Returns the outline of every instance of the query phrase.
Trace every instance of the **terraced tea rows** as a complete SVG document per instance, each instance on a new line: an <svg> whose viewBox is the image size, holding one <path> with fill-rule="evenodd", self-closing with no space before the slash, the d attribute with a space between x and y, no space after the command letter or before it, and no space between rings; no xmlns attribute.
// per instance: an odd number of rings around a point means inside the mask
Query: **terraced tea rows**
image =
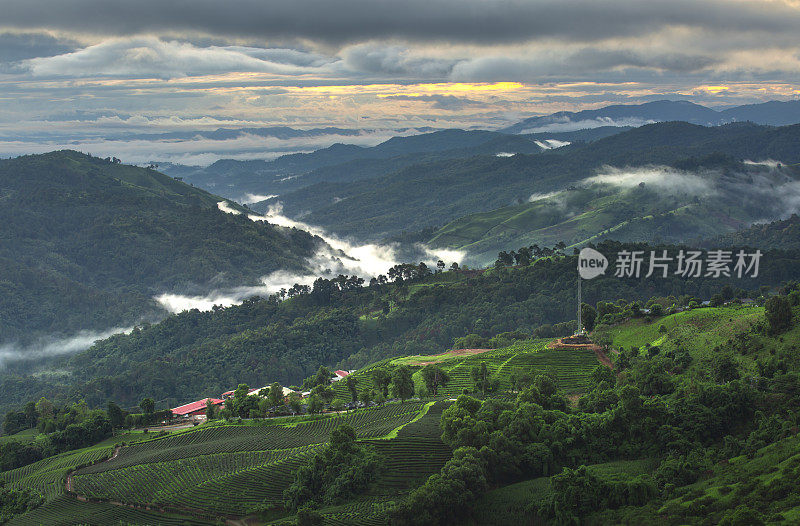
<svg viewBox="0 0 800 526"><path fill-rule="evenodd" d="M449 401L438 401L428 409L427 413L420 419L405 426L397 433L397 438L407 438L411 437L418 438L423 438L435 440L439 440L442 433L440 426L440 422L443 411L453 403Z"/></svg>
<svg viewBox="0 0 800 526"><path fill-rule="evenodd" d="M439 390L439 394L445 396L457 396L465 390L472 391L476 388L472 375L472 368L485 362L490 379L497 381L499 390L511 390L511 376L518 378L544 373L552 374L557 380L560 388L568 392L585 390L591 371L598 365L597 358L591 350L574 350L566 351L546 349L544 340L539 342L528 342L507 348L472 356L453 362L446 363L441 366L450 375L450 381Z"/></svg>
<svg viewBox="0 0 800 526"><path fill-rule="evenodd" d="M271 425L267 422L262 425L222 425L203 427L174 435L137 444L122 449L113 461L88 468L80 474L85 474L149 463L166 462L203 455L249 451L262 451L297 448L327 441L333 428L343 423L352 426L360 438L369 438L383 436L412 419L422 407L421 402L420 403L390 404L383 407L356 411L335 416L303 423Z"/></svg>
<svg viewBox="0 0 800 526"><path fill-rule="evenodd" d="M83 470L76 472L72 478L73 490L78 494L129 502L166 503L174 502L176 496L184 493L187 488L198 487L206 483L214 483L219 479L232 476L242 471L251 470L259 466L275 464L294 456L302 455L316 446L307 446L297 449L256 452L224 453L198 456L160 463L141 464L120 469L105 469L87 473ZM109 462L100 467L107 468Z"/></svg>
<svg viewBox="0 0 800 526"><path fill-rule="evenodd" d="M452 450L438 439L412 438L397 438L392 440L380 441L369 441L386 460L386 471L379 479L374 490L377 494L388 495L403 493L410 488L421 484L431 475L438 472L452 455Z"/></svg>
<svg viewBox="0 0 800 526"><path fill-rule="evenodd" d="M383 526L385 522L382 517L384 513L388 510L395 500L393 497L375 497L373 498L365 498L339 506L324 508L319 511L323 516L325 526L351 526L355 525L372 526ZM294 524L291 521L282 524Z"/></svg>
<svg viewBox="0 0 800 526"><path fill-rule="evenodd" d="M46 500L50 500L63 494L66 475L76 466L90 463L110 457L113 451L113 446L97 446L91 448L65 453L44 459L35 463L3 473L0 478L13 488L26 488L34 490L42 494Z"/></svg>
<svg viewBox="0 0 800 526"><path fill-rule="evenodd" d="M353 427L360 438L373 438L385 436L418 416L424 403L406 403L356 411L327 418L295 423L206 426L171 436L137 444L121 450L115 459L80 470L73 475L73 488L76 493L94 498L130 503L177 506L219 515L245 515L254 507L264 502L281 502L283 490L290 484L297 468L319 447L329 439L330 431L339 424L346 423Z"/></svg>
<svg viewBox="0 0 800 526"><path fill-rule="evenodd" d="M67 526L82 525L101 526L122 524L132 526L151 526L156 524L166 526L208 526L214 523L201 520L133 509L104 503L80 502L73 498L65 496L60 496L52 501L21 516L17 516L9 522L7 526Z"/></svg>
<svg viewBox="0 0 800 526"><path fill-rule="evenodd" d="M276 504L283 502L283 490L293 481L297 469L307 462L314 449L309 448L302 453L271 464L267 464L240 471L205 483L199 486L187 488L185 494L176 496L174 501L176 505L199 509L209 510L216 513L238 515L247 514L254 506L266 502Z"/></svg>

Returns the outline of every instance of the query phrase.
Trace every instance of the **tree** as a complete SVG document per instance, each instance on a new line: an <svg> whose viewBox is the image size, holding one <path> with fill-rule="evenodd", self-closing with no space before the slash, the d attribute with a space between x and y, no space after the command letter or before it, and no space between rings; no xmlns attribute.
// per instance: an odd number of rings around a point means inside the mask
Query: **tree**
<svg viewBox="0 0 800 526"><path fill-rule="evenodd" d="M142 410L145 415L150 415L154 412L155 406L155 401L151 398L145 398L140 402L139 406Z"/></svg>
<svg viewBox="0 0 800 526"><path fill-rule="evenodd" d="M435 396L438 394L438 387L445 384L449 380L449 376L440 367L433 365L427 365L420 371L427 390Z"/></svg>
<svg viewBox="0 0 800 526"><path fill-rule="evenodd" d="M321 401L327 404L331 403L335 396L335 392L330 385L318 385L311 390L311 395L315 395L319 397Z"/></svg>
<svg viewBox="0 0 800 526"><path fill-rule="evenodd" d="M123 426L125 421L125 415L120 406L110 400L107 405L107 412L109 420L111 423L112 428L118 428Z"/></svg>
<svg viewBox="0 0 800 526"><path fill-rule="evenodd" d="M580 309L581 313L581 319L584 329L588 332L590 332L594 329L597 316L597 311L590 305L585 303L581 303Z"/></svg>
<svg viewBox="0 0 800 526"><path fill-rule="evenodd" d="M36 402L30 401L24 406L24 413L27 427L31 428L35 427L37 423L39 418L39 414L36 408Z"/></svg>
<svg viewBox="0 0 800 526"><path fill-rule="evenodd" d="M383 459L372 446L357 443L355 431L347 425L340 425L332 431L329 443L316 453L306 464L296 471L295 478L291 485L284 491L284 504L286 508L294 510L306 506L331 505L363 492L380 473L383 466Z"/></svg>
<svg viewBox="0 0 800 526"><path fill-rule="evenodd" d="M206 415L207 421L215 420L216 416L216 407L214 403L213 403L211 399L207 399L206 404Z"/></svg>
<svg viewBox="0 0 800 526"><path fill-rule="evenodd" d="M357 401L358 397L358 388L357 390L358 383L358 379L353 376L354 375L350 375L345 378L345 384L349 391L351 395L352 401Z"/></svg>
<svg viewBox="0 0 800 526"><path fill-rule="evenodd" d="M406 366L400 366L395 369L392 376L392 391L394 396L399 398L403 401L414 396L414 383L413 383L411 370Z"/></svg>
<svg viewBox="0 0 800 526"><path fill-rule="evenodd" d="M247 384L242 383L238 385L233 394L233 411L240 417L245 418L249 415L246 407L250 389Z"/></svg>
<svg viewBox="0 0 800 526"><path fill-rule="evenodd" d="M327 367L321 366L315 376L314 385L329 385L331 382L331 375L330 371Z"/></svg>
<svg viewBox="0 0 800 526"><path fill-rule="evenodd" d="M323 404L320 396L316 394L311 394L308 400L308 409L309 413L317 413L321 412L323 408Z"/></svg>
<svg viewBox="0 0 800 526"><path fill-rule="evenodd" d="M300 413L301 407L301 395L296 392L292 392L289 396L289 406L293 414L297 414Z"/></svg>
<svg viewBox="0 0 800 526"><path fill-rule="evenodd" d="M375 385L379 390L382 394L384 398L388 396L388 388L391 381L391 377L385 369L379 368L373 371L372 374L373 381Z"/></svg>
<svg viewBox="0 0 800 526"><path fill-rule="evenodd" d="M765 316L773 333L778 333L790 327L792 319L792 312L790 302L786 296L773 296L766 301L765 306Z"/></svg>
<svg viewBox="0 0 800 526"><path fill-rule="evenodd" d="M485 396L488 386L488 380L489 376L487 367L485 362L481 362L480 366L476 365L472 367L471 374L472 378L475 383L477 389L481 390Z"/></svg>
<svg viewBox="0 0 800 526"><path fill-rule="evenodd" d="M54 407L52 403L43 396L36 404L36 409L39 414L41 418L49 419L53 418L54 414Z"/></svg>
<svg viewBox="0 0 800 526"><path fill-rule="evenodd" d="M736 363L729 355L718 355L711 361L710 370L712 377L718 382L727 382L739 378L738 368Z"/></svg>
<svg viewBox="0 0 800 526"><path fill-rule="evenodd" d="M374 391L365 389L360 392L359 396L359 400L364 403L365 406L369 406L374 398Z"/></svg>
<svg viewBox="0 0 800 526"><path fill-rule="evenodd" d="M280 383L274 382L270 387L269 396L270 406L276 409L284 405L284 401L283 388Z"/></svg>
<svg viewBox="0 0 800 526"><path fill-rule="evenodd" d="M710 300L710 306L713 307L719 307L723 305L724 305L725 300L723 296L723 295L718 293L713 295Z"/></svg>

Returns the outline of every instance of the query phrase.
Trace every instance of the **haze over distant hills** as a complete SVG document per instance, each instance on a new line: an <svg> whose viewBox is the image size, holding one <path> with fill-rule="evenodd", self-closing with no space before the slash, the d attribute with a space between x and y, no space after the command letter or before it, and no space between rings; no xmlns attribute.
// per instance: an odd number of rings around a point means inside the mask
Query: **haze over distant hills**
<svg viewBox="0 0 800 526"><path fill-rule="evenodd" d="M170 175L183 178L188 182L240 202L256 202L259 196L279 195L321 182L349 182L377 177L426 161L469 158L478 155L509 156L518 153L538 153L576 141L591 141L624 131L628 128L610 126L572 132L520 135L514 135L482 130L443 130L410 136L394 137L374 147L366 147L340 143L312 152L285 155L273 160L244 160L222 159L207 167L193 167L170 164L160 165L159 169Z"/></svg>
<svg viewBox="0 0 800 526"><path fill-rule="evenodd" d="M800 101L771 101L763 103L737 106L721 110L717 110L687 101L662 100L640 104L606 106L598 109L575 112L558 112L550 115L529 118L499 131L518 134L524 133L559 132L606 126L640 126L648 123L668 121L682 121L707 126L716 126L729 123L747 121L759 124L781 126L800 122Z"/></svg>

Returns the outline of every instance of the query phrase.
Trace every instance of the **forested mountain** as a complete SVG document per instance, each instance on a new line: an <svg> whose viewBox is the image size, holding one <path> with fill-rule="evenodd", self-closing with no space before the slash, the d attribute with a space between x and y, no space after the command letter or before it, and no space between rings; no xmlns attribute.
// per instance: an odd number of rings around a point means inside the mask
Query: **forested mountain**
<svg viewBox="0 0 800 526"><path fill-rule="evenodd" d="M383 176L414 164L439 160L467 158L477 155L507 155L519 153L539 153L560 144L578 141L591 141L625 130L616 126L571 132L535 134L520 136L487 131L444 130L405 137L395 137L373 147L338 144L311 153L289 154L270 161L260 160L241 161L229 159L220 160L205 168L168 165L164 167L165 173L182 178L191 183L229 198L242 201L250 194L257 196L279 195L322 182L348 182Z"/></svg>
<svg viewBox="0 0 800 526"><path fill-rule="evenodd" d="M606 125L635 126L653 122L682 121L705 126L714 126L736 122L748 121L758 124L778 126L800 123L800 101L776 101L732 107L720 111L687 101L662 100L639 104L606 106L598 109L575 112L562 111L549 115L529 118L500 131L507 133L528 133L546 131L561 131Z"/></svg>
<svg viewBox="0 0 800 526"><path fill-rule="evenodd" d="M672 165L689 172L698 168L710 158L731 157L721 163L735 165L738 161L774 159L790 164L800 161L800 125L776 128L740 123L716 127L706 127L679 122L648 125L591 142L574 144L535 155L518 155L507 158L488 156L416 164L387 176L350 183L322 183L279 197L288 216L303 214L306 222L351 235L375 238L444 225L462 216L528 202L532 196L565 190L598 173L606 167L626 168L654 165ZM467 244L480 238L474 238L462 243Z"/></svg>
<svg viewBox="0 0 800 526"><path fill-rule="evenodd" d="M713 156L688 163L676 162L674 167L629 169L620 171L608 169L574 187L548 195L532 196L527 203L462 217L441 228L426 239L431 246L464 249L475 259L488 259L504 247L531 244L551 245L562 241L570 245L579 245L611 237L628 241L660 240L664 242L678 242L706 238L744 228L766 217L780 217L797 209L792 190L800 184L800 171L793 167L775 167L738 163L728 156ZM764 239L760 247L790 249L798 246L796 241L786 244ZM721 239L725 245L742 244L748 237L732 234ZM774 205L766 212L763 205L766 200Z"/></svg>
<svg viewBox="0 0 800 526"><path fill-rule="evenodd" d="M762 249L800 250L800 216L793 214L787 219L768 223L760 222L750 227L715 238L706 242L706 246L718 245L723 246L732 244Z"/></svg>
<svg viewBox="0 0 800 526"><path fill-rule="evenodd" d="M0 161L0 289L0 343L28 341L43 334L73 332L79 329L102 329L133 323L158 309L151 296L167 291L180 291L191 285L208 286L255 284L258 278L278 269L300 270L322 241L302 231L279 228L218 210L220 198L152 170L123 165L115 160L105 160L70 151L65 151Z"/></svg>
<svg viewBox="0 0 800 526"><path fill-rule="evenodd" d="M253 385L279 380L283 385L298 384L322 364L350 369L395 355L436 353L451 346L454 339L473 333L486 338L511 330L550 336L571 333L575 325L552 326L575 319L576 257L555 255L509 268L500 263L487 271L461 270L433 273L423 266L403 265L388 274L396 280L361 287L354 279L318 280L312 289L281 302L277 297L247 300L241 305L201 312L195 310L172 316L157 324L146 324L127 335L118 335L97 343L89 350L62 361L59 367L66 375L4 377L0 386L6 394L6 407L43 396L85 400L92 406L112 399L130 406L146 395L173 405L186 400L216 395L243 382ZM585 282L582 295L587 302L623 298L641 301L655 295L685 295L708 299L725 285L754 290L763 285L774 286L800 278L798 255L773 251L763 255L758 278L706 278L620 279L609 275ZM615 254L624 248L642 250L667 248L674 253L677 248L606 242L597 246L615 265Z"/></svg>

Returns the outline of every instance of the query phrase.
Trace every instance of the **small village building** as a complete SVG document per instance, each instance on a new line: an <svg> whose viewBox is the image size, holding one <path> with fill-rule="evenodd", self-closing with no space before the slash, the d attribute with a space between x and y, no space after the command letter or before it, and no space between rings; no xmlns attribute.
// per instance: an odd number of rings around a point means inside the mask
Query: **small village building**
<svg viewBox="0 0 800 526"><path fill-rule="evenodd" d="M224 403L222 399L206 398L201 400L200 400L177 407L172 409L172 414L176 417L190 418L196 416L205 416L206 413L207 403L210 400L213 405L220 405Z"/></svg>
<svg viewBox="0 0 800 526"><path fill-rule="evenodd" d="M345 378L351 374L351 372L349 371L341 370L337 370L333 372L335 376L332 379L332 381L338 381Z"/></svg>

